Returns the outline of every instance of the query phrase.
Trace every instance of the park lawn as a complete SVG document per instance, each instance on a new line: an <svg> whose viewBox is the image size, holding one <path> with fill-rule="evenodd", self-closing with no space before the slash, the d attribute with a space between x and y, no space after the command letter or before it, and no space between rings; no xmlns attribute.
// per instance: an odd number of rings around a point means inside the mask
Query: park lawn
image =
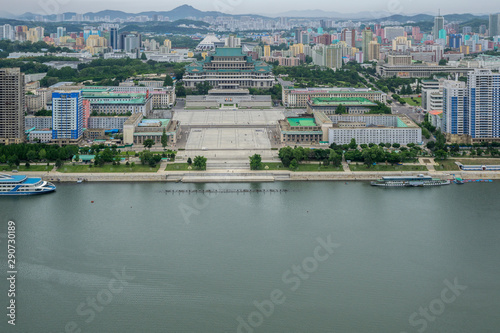
<svg viewBox="0 0 500 333"><path fill-rule="evenodd" d="M452 159L448 159L444 160L435 159L436 164L434 167L436 171L459 171L460 169L455 163L456 160Z"/></svg>
<svg viewBox="0 0 500 333"><path fill-rule="evenodd" d="M408 97L409 98L400 98L403 100L409 105L412 106L421 106L421 97L414 97L414 100L418 102L416 104L412 99Z"/></svg>
<svg viewBox="0 0 500 333"><path fill-rule="evenodd" d="M500 165L500 159L496 158L486 158L482 157L484 158L475 158L459 159L455 159L455 161L457 161L465 165Z"/></svg>
<svg viewBox="0 0 500 333"><path fill-rule="evenodd" d="M192 171L188 169L189 164L187 163L168 163L165 169L165 171Z"/></svg>
<svg viewBox="0 0 500 333"><path fill-rule="evenodd" d="M285 168L281 162L276 162L264 163L263 161L262 166L262 170L273 170L271 171L280 170L287 170L289 169ZM265 168L267 165L268 169Z"/></svg>
<svg viewBox="0 0 500 333"><path fill-rule="evenodd" d="M326 166L322 165L320 166L318 161L318 163L310 164L299 164L298 168L293 171L300 172L319 172L317 171L324 172L342 172L344 171L342 166L338 167L331 165Z"/></svg>
<svg viewBox="0 0 500 333"><path fill-rule="evenodd" d="M354 164L350 164L349 166L350 170L355 172L366 171L428 171L427 167L426 166L418 165L397 165L391 166L393 165L378 164L374 166L373 165L368 168L369 167L363 164L356 165Z"/></svg>
<svg viewBox="0 0 500 333"><path fill-rule="evenodd" d="M53 169L54 165L47 166L45 165L31 165L28 169L25 165L15 166L11 168L7 165L0 165L0 171L5 172L10 172L13 170L23 171L28 172L35 172L50 171Z"/></svg>
<svg viewBox="0 0 500 333"><path fill-rule="evenodd" d="M146 172L156 173L159 169L159 163L156 167L152 168L147 165L137 164L134 166L126 166L125 164L117 165L108 164L101 167L97 167L95 166L89 167L89 165L64 165L57 171L64 173L123 173Z"/></svg>
<svg viewBox="0 0 500 333"><path fill-rule="evenodd" d="M291 170L291 171L302 172L316 172L320 171L331 172L344 172L342 167L335 167L331 165L327 166L322 166L324 165L319 166L319 162L317 163L309 164L299 164L297 170ZM281 163L273 162L275 163L263 163L263 170L270 170L274 171L279 170L286 170L290 171L290 170ZM270 168L265 169L266 165Z"/></svg>

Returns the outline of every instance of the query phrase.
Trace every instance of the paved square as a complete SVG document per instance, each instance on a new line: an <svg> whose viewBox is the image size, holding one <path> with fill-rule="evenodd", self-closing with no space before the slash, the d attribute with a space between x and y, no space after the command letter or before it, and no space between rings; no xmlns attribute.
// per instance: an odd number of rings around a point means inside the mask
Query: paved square
<svg viewBox="0 0 500 333"><path fill-rule="evenodd" d="M172 119L180 121L182 126L192 126L215 125L254 125L265 126L276 125L279 120L285 118L283 110L222 110L200 111L176 111Z"/></svg>
<svg viewBox="0 0 500 333"><path fill-rule="evenodd" d="M247 129L241 128L219 128L197 129L195 128L190 131L188 140L185 149L188 150L214 150L219 149L223 150L228 149L243 149L247 150L254 149L271 149L271 143L269 139L267 129L263 128L251 128Z"/></svg>

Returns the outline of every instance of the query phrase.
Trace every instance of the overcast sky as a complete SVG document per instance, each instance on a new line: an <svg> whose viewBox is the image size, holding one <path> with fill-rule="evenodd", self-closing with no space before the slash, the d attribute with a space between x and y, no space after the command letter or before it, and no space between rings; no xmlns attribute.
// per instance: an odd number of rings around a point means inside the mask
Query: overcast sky
<svg viewBox="0 0 500 333"><path fill-rule="evenodd" d="M220 11L232 14L255 14L272 15L292 10L318 9L346 13L352 13L366 11L382 11L394 14L436 13L439 5L443 14L464 13L490 13L500 11L500 5L498 0L469 1L461 0L388 0L378 1L368 0L346 1L318 0L310 2L302 0L221 0L196 1L190 0L102 0L29 0L12 1L2 0L0 11L9 12L15 14L21 14L28 11L41 14L46 13L79 12L79 13L92 12L108 9L136 13L146 11L167 11L184 4L188 4L203 11Z"/></svg>

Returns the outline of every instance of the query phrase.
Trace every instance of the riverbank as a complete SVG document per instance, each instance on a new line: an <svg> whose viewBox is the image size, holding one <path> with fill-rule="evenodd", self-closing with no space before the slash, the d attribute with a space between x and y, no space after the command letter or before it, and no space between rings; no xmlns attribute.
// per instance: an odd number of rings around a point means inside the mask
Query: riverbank
<svg viewBox="0 0 500 333"><path fill-rule="evenodd" d="M415 171L393 172L350 172L346 171L340 172L307 172L273 171L217 170L211 170L209 171L182 171L178 172L168 171L160 171L156 173L74 173L70 174L57 172L25 172L26 175L40 177L46 181L57 182L76 182L79 180L86 182L180 182L191 183L240 182L263 182L286 181L369 181L379 179L384 176L398 175L400 176L422 174L443 179L452 179L454 175L463 179L500 179L500 172L492 171L487 172L443 171L426 171L419 172Z"/></svg>

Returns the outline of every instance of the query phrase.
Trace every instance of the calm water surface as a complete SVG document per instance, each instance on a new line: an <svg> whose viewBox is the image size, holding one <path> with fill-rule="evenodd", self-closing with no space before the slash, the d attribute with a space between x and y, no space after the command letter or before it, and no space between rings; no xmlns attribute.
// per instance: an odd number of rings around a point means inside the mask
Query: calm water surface
<svg viewBox="0 0 500 333"><path fill-rule="evenodd" d="M6 276L7 256L6 242L7 220L16 221L17 253L17 326L7 325L8 285L5 277L0 280L0 297L3 309L0 332L115 332L462 332L500 332L500 278L500 183L455 185L431 188L391 189L374 188L363 182L287 182L268 184L187 184L141 183L59 184L56 193L36 197L0 198L0 250L1 276ZM213 187L228 189L283 190L279 192L220 193L216 194L168 193L164 190L208 189ZM329 254L321 244L330 240L336 244ZM456 282L459 289L449 289Z"/></svg>

